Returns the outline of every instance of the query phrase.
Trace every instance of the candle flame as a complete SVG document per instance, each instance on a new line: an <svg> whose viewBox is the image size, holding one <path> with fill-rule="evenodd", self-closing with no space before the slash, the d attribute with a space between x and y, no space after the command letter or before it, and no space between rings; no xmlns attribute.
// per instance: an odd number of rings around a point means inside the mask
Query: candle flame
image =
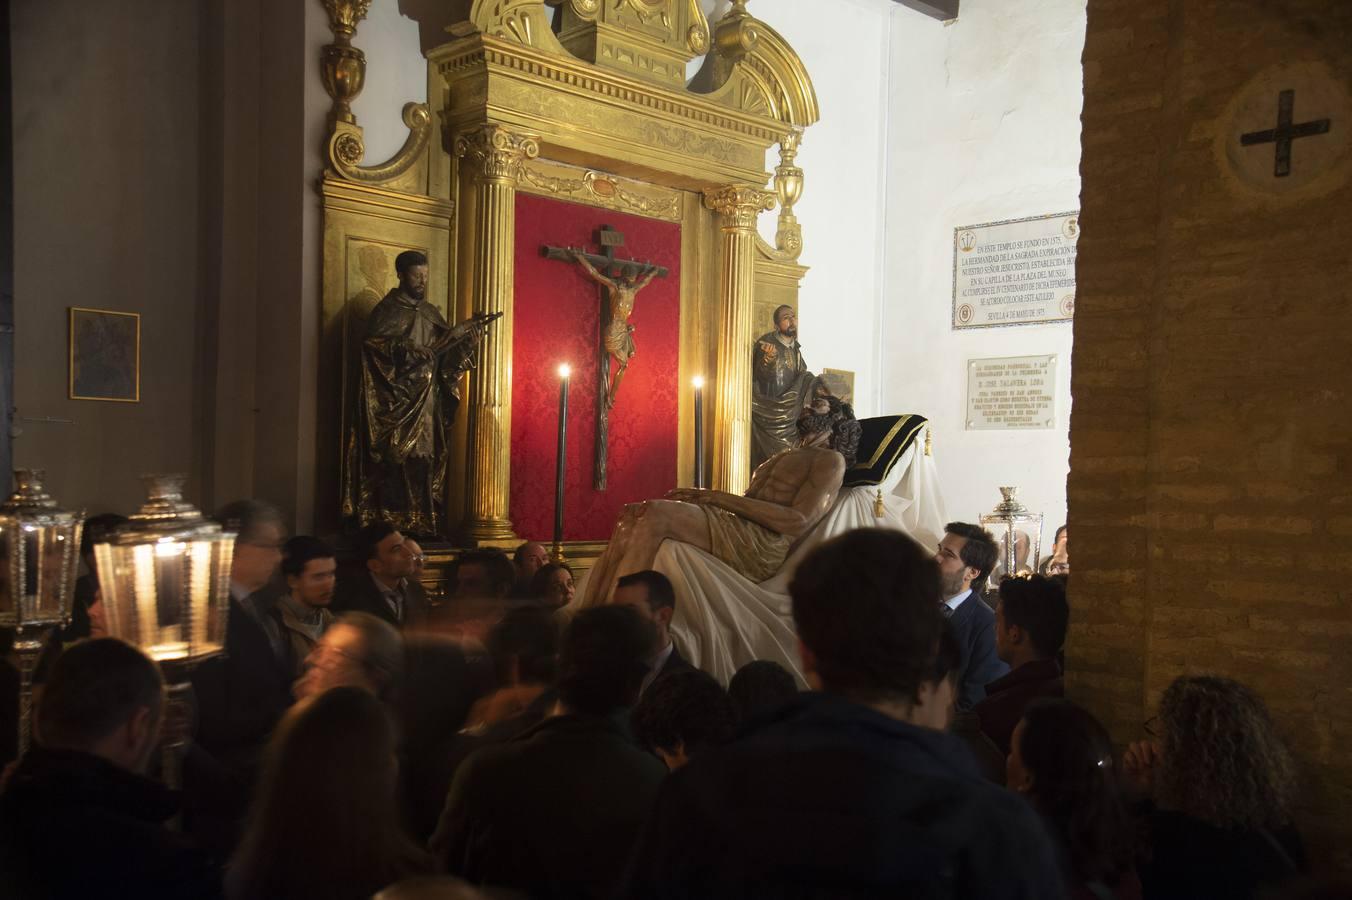
<svg viewBox="0 0 1352 900"><path fill-rule="evenodd" d="M571 374L571 366L565 363L560 365L558 368L558 373L561 378L569 378Z"/></svg>
<svg viewBox="0 0 1352 900"><path fill-rule="evenodd" d="M701 376L696 376L692 378L692 384L695 389L702 389L704 385L704 378Z"/></svg>

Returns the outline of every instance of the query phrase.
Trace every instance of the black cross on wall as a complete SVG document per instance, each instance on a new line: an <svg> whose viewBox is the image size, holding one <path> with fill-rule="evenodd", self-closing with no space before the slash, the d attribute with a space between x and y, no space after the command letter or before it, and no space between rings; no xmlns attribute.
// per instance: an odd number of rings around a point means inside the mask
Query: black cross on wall
<svg viewBox="0 0 1352 900"><path fill-rule="evenodd" d="M1279 92L1277 124L1275 128L1243 134L1240 139L1242 147L1275 142L1274 177L1285 177L1291 174L1291 155L1293 140L1324 134L1330 130L1331 120L1327 118L1297 124L1293 124L1294 112L1294 90L1289 89Z"/></svg>

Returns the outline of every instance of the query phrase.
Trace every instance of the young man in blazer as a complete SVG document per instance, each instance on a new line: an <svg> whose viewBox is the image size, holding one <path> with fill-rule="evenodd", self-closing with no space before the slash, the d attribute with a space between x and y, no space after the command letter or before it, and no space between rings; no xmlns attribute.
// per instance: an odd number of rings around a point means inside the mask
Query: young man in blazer
<svg viewBox="0 0 1352 900"><path fill-rule="evenodd" d="M940 568L943 599L942 610L959 645L962 654L957 676L958 682L957 710L968 711L986 697L986 685L1006 675L1010 669L997 655L994 612L986 605L981 596L998 556L998 550L992 535L979 525L958 522L948 524L935 556Z"/></svg>

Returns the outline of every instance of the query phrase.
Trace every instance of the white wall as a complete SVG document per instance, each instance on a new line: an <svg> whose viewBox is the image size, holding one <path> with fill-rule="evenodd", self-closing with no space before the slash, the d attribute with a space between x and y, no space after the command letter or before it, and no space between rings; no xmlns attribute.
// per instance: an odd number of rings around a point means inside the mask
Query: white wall
<svg viewBox="0 0 1352 900"><path fill-rule="evenodd" d="M890 23L895 4L889 0L831 0L831 15L823 15L823 0L761 0L749 10L781 34L799 54L813 80L821 111L821 121L807 129L797 163L805 171L804 195L795 210L804 231L804 249L800 262L810 267L800 298L799 338L808 364L815 371L831 368L855 371L855 407L860 417L879 414L883 372L878 298L883 294L887 171L883 150L887 138ZM762 215L762 233L773 243L777 212ZM773 149L766 164L770 170L779 162Z"/></svg>
<svg viewBox="0 0 1352 900"><path fill-rule="evenodd" d="M1069 446L1071 327L1068 323L953 332L951 325L953 227L1078 209L1085 0L963 0L959 19L946 25L903 7L893 12L891 91L888 140L886 299L883 312L883 408L926 414L933 422L936 462L950 517L971 521L999 501L998 485L1015 484L1029 509L1046 513L1045 543L1065 517ZM1056 428L1036 431L965 431L966 364L969 359L1044 354L1057 355Z"/></svg>
<svg viewBox="0 0 1352 900"><path fill-rule="evenodd" d="M352 103L353 112L362 128L366 151L364 165L377 165L394 156L402 146L409 131L402 121L402 107L409 102L427 102L427 63L420 50L418 22L402 14L397 0L374 0L364 21L358 25L354 45L365 53L367 60L366 77L362 93Z"/></svg>

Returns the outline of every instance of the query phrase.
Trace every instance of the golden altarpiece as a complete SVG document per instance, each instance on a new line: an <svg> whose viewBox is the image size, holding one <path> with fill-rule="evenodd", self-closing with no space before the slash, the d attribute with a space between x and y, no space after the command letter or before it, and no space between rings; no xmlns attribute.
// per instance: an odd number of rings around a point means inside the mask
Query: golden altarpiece
<svg viewBox="0 0 1352 900"><path fill-rule="evenodd" d="M429 299L454 323L477 313L503 313L482 345L477 368L468 374L456 422L447 502L448 546L509 545L520 539L510 518L515 202L518 194L539 195L680 224L679 384L707 376L712 415L705 418L706 469L711 487L741 492L749 481L752 347L755 335L771 328L771 311L782 302L797 306L802 238L793 210L804 184L795 159L804 130L818 119L817 99L805 68L784 39L737 0L722 19L710 25L696 0L474 0L466 19L449 27L446 42L427 53L429 102L404 106L408 137L401 151L385 163L366 165L361 128L349 106L362 87L366 59L353 42L371 0L323 0L335 37L323 55L323 81L333 100L324 174L318 187L324 209L320 446L338 447L353 386L351 359L367 313L395 282L393 259L403 249L419 249L429 257ZM680 392L676 484L689 485L694 466L693 398ZM321 528L337 530L340 454L331 453L320 465ZM758 218L779 205L776 244L759 238ZM565 552L585 566L600 549L596 542L575 542ZM687 63L703 54L704 64L687 84ZM767 171L770 150L778 149L778 166Z"/></svg>

